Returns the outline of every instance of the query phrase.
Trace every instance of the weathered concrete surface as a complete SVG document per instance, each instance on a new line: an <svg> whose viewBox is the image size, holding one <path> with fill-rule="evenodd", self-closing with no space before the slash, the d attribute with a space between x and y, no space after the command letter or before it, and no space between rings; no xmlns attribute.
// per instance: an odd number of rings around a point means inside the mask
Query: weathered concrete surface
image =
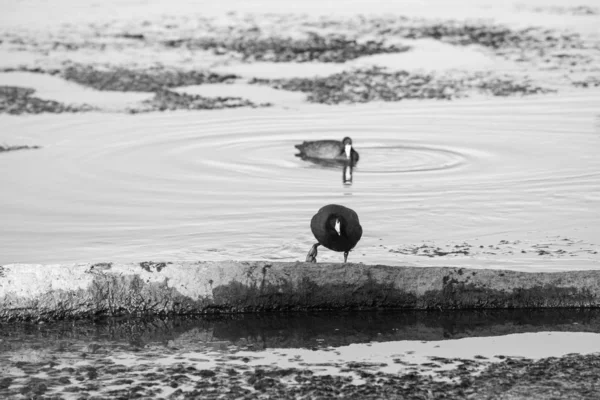
<svg viewBox="0 0 600 400"><path fill-rule="evenodd" d="M322 309L375 309L390 308L423 309L600 307L600 271L578 271L554 273L528 273L494 270L473 270L458 268L437 268L395 267L379 265L246 262L186 262L160 263L144 262L123 264L108 263L63 265L35 265L15 264L0 266L0 320L80 318L100 315L243 312Z"/></svg>

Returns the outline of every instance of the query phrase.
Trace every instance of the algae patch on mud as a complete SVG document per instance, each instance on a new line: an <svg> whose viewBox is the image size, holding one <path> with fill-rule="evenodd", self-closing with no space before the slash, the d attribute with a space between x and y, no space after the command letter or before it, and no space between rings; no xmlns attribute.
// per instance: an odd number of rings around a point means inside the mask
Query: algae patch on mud
<svg viewBox="0 0 600 400"><path fill-rule="evenodd" d="M59 113L72 113L77 112L90 111L95 108L87 105L68 105L56 101L38 98L34 95L35 91L34 89L15 86L0 86L0 114L4 113L16 115L21 114Z"/></svg>
<svg viewBox="0 0 600 400"><path fill-rule="evenodd" d="M0 86L0 113L16 114L27 114L75 112L108 110L113 111L124 111L132 113L173 110L207 110L246 107L268 107L269 103L255 103L240 97L223 96L207 97L176 92L168 89L185 85L204 83L225 82L236 77L199 72L161 70L141 71L122 68L110 69L100 69L89 66L72 65L62 72L55 70L44 71L38 68L30 70L26 68L5 70L4 80L13 80L27 84L29 80L37 82L43 87L44 83L41 77L52 77L53 82L47 81L46 85L50 87L50 91L40 95L46 97L56 95L55 91L70 93L69 104L62 102L35 96L36 89L14 86ZM123 102L129 97L123 94L122 104L110 105L110 101L98 101L103 96L108 92L113 96L120 91L139 98L147 93L154 93L143 100ZM90 93L94 95L94 101L100 104L86 104L86 98Z"/></svg>
<svg viewBox="0 0 600 400"><path fill-rule="evenodd" d="M15 151L19 150L34 149L38 149L41 147L39 146L19 145L0 145L0 153L3 152Z"/></svg>
<svg viewBox="0 0 600 400"><path fill-rule="evenodd" d="M363 103L374 101L399 101L409 99L431 99L448 100L461 97L474 93L496 96L526 95L551 93L557 90L540 86L528 79L521 79L509 76L499 76L488 73L470 73L458 74L454 72L450 74L441 74L413 73L406 71L391 71L384 68L375 67L367 69L360 69L338 73L326 77L306 78L274 79L252 79L250 83L267 85L281 90L296 91L307 93L307 98L309 102L326 104Z"/></svg>
<svg viewBox="0 0 600 400"><path fill-rule="evenodd" d="M240 74L256 83L283 90L308 93L307 102L324 104L357 103L411 99L450 99L474 95L503 96L551 93L561 89L597 87L598 39L569 31L537 27L515 28L495 23L428 20L401 16L372 17L362 16L351 17L333 16L318 18L290 14L276 15L228 15L225 19L197 16L192 35L187 27L188 20L173 17L168 21L123 22L118 20L101 25L82 25L76 30L49 32L43 38L29 31L0 33L0 51L28 53L22 63L6 62L0 70L43 72L101 91L148 92L155 93L154 99L121 109L130 112L177 110L205 110L240 107L267 107L271 102L256 103L242 97L200 98L173 92L172 88L217 83L245 83ZM41 103L33 97L27 101L36 105L25 106L24 97L12 98L11 113L74 111L72 106ZM447 59L463 57L471 61L457 68L451 66L434 73ZM282 79L264 73L291 68L298 74ZM408 67L419 52L426 53L427 61L420 68ZM322 67L318 78L306 73L308 65ZM260 69L252 70L252 63L273 64L260 73ZM424 42L440 46L441 52L432 51ZM82 105L79 110L88 110ZM235 73L246 70L246 74Z"/></svg>

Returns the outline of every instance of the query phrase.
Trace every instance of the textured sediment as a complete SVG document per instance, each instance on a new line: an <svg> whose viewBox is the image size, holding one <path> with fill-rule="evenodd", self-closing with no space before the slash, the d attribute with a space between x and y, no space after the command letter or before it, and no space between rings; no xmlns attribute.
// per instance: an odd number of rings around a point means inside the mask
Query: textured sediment
<svg viewBox="0 0 600 400"><path fill-rule="evenodd" d="M375 102L395 102L410 99L439 99L448 100L476 96L524 96L599 87L599 39L593 34L542 26L516 27L489 21L473 21L425 19L400 15L343 17L334 15L318 18L309 15L264 13L260 14L230 14L225 18L197 15L184 17L166 16L151 21L145 18L126 20L117 19L103 24L83 24L63 26L43 33L26 29L0 31L0 52L9 55L0 65L0 76L5 73L5 87L0 86L0 114L65 113L92 111L116 111L134 113L173 110L212 110L228 108L278 106L281 101L275 93L295 92L305 96L303 102L330 105ZM25 78L19 86L10 72L27 73L50 77L78 84L66 87L101 91L154 93L153 98L119 107L88 103L55 98ZM205 89L210 97L203 96L197 87L212 84L240 85L233 91L220 89L224 94L215 96L214 89ZM564 8L560 13L574 15L595 15L595 8ZM256 100L253 95L267 88L274 89L272 99L265 101ZM556 13L558 9L545 8L536 11L542 13ZM266 87L247 88L246 82ZM283 76L271 71L287 71ZM449 59L459 59L465 62L454 63ZM185 93L186 87L192 87L192 93Z"/></svg>
<svg viewBox="0 0 600 400"><path fill-rule="evenodd" d="M494 270L474 270L459 268L433 268L395 267L382 265L245 262L181 262L165 263L143 262L123 264L109 263L62 265L37 265L13 264L0 267L0 320L46 320L97 316L225 313L234 312L369 309L457 309L502 308L592 307L600 307L600 271L578 271L554 273L530 273Z"/></svg>

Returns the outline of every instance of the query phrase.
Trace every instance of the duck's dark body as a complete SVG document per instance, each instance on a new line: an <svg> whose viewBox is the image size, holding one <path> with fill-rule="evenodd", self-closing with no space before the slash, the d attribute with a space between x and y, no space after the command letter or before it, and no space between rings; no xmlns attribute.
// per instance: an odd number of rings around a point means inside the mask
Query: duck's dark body
<svg viewBox="0 0 600 400"><path fill-rule="evenodd" d="M350 160L345 153L345 146L348 140L350 144L352 143L350 138L344 138L343 141L330 140L310 141L306 141L300 144L294 146L301 152L296 155L303 158L333 160L344 161L349 161L354 165L359 159L359 155L352 147L350 153Z"/></svg>
<svg viewBox="0 0 600 400"><path fill-rule="evenodd" d="M356 246L362 235L362 228L359 222L358 215L352 210L343 206L333 204L322 207L313 217L311 221L311 230L318 242L313 247L307 257L307 261L316 261L317 249L318 245L322 245L331 250L340 252L344 252L346 262L348 253ZM336 221L339 221L339 235L335 228Z"/></svg>

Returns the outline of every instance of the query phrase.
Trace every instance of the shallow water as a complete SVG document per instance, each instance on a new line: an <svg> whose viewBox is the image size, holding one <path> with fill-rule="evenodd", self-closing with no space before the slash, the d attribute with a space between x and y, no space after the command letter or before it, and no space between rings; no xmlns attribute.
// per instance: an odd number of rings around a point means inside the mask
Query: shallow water
<svg viewBox="0 0 600 400"><path fill-rule="evenodd" d="M59 345L66 340L83 345L98 341L123 349L135 350L146 345L166 344L170 341L177 341L169 345L182 348L199 349L218 343L251 346L258 350L268 348L316 348L345 346L349 344L413 340L418 341L431 341L553 331L558 332L581 332L600 333L600 309L516 309L510 310L412 311L367 311L241 314L202 316L179 316L136 318L128 317L91 320L59 321L42 324L34 323L13 323L0 325L0 351L38 347L44 343L49 346Z"/></svg>
<svg viewBox="0 0 600 400"><path fill-rule="evenodd" d="M183 259L302 260L314 240L309 228L310 217L323 205L338 202L358 212L365 235L348 259L353 262L397 264L406 261L422 264L489 266L519 269L599 268L598 242L600 237L600 164L599 91L586 92L519 99L466 100L451 102L409 102L341 107L308 107L291 110L272 109L138 115L96 114L15 117L0 116L0 142L43 145L43 149L7 153L0 155L0 219L1 263ZM342 167L320 166L296 157L294 145L304 140L337 139L350 135L361 157L351 186L342 184ZM424 242L443 248L469 243L470 254L441 257L422 257L407 250ZM319 261L341 261L342 254L322 250Z"/></svg>
<svg viewBox="0 0 600 400"><path fill-rule="evenodd" d="M265 393L260 381L264 375L272 377L269 385L284 391L315 387L331 390L331 380L342 379L355 390L365 387L393 385L396 380L424 380L420 384L428 388L442 383L459 384L464 378L470 382L495 364L506 362L516 371L540 358L565 356L570 353L591 354L599 351L600 312L596 310L491 310L487 311L423 312L368 312L244 315L116 319L29 324L0 325L0 397L23 398L41 394L67 398L98 396L102 398L129 397L134 393L144 398L205 398L221 392L242 391L245 395ZM584 371L586 358L570 362L582 363ZM573 374L568 366L561 372Z"/></svg>

